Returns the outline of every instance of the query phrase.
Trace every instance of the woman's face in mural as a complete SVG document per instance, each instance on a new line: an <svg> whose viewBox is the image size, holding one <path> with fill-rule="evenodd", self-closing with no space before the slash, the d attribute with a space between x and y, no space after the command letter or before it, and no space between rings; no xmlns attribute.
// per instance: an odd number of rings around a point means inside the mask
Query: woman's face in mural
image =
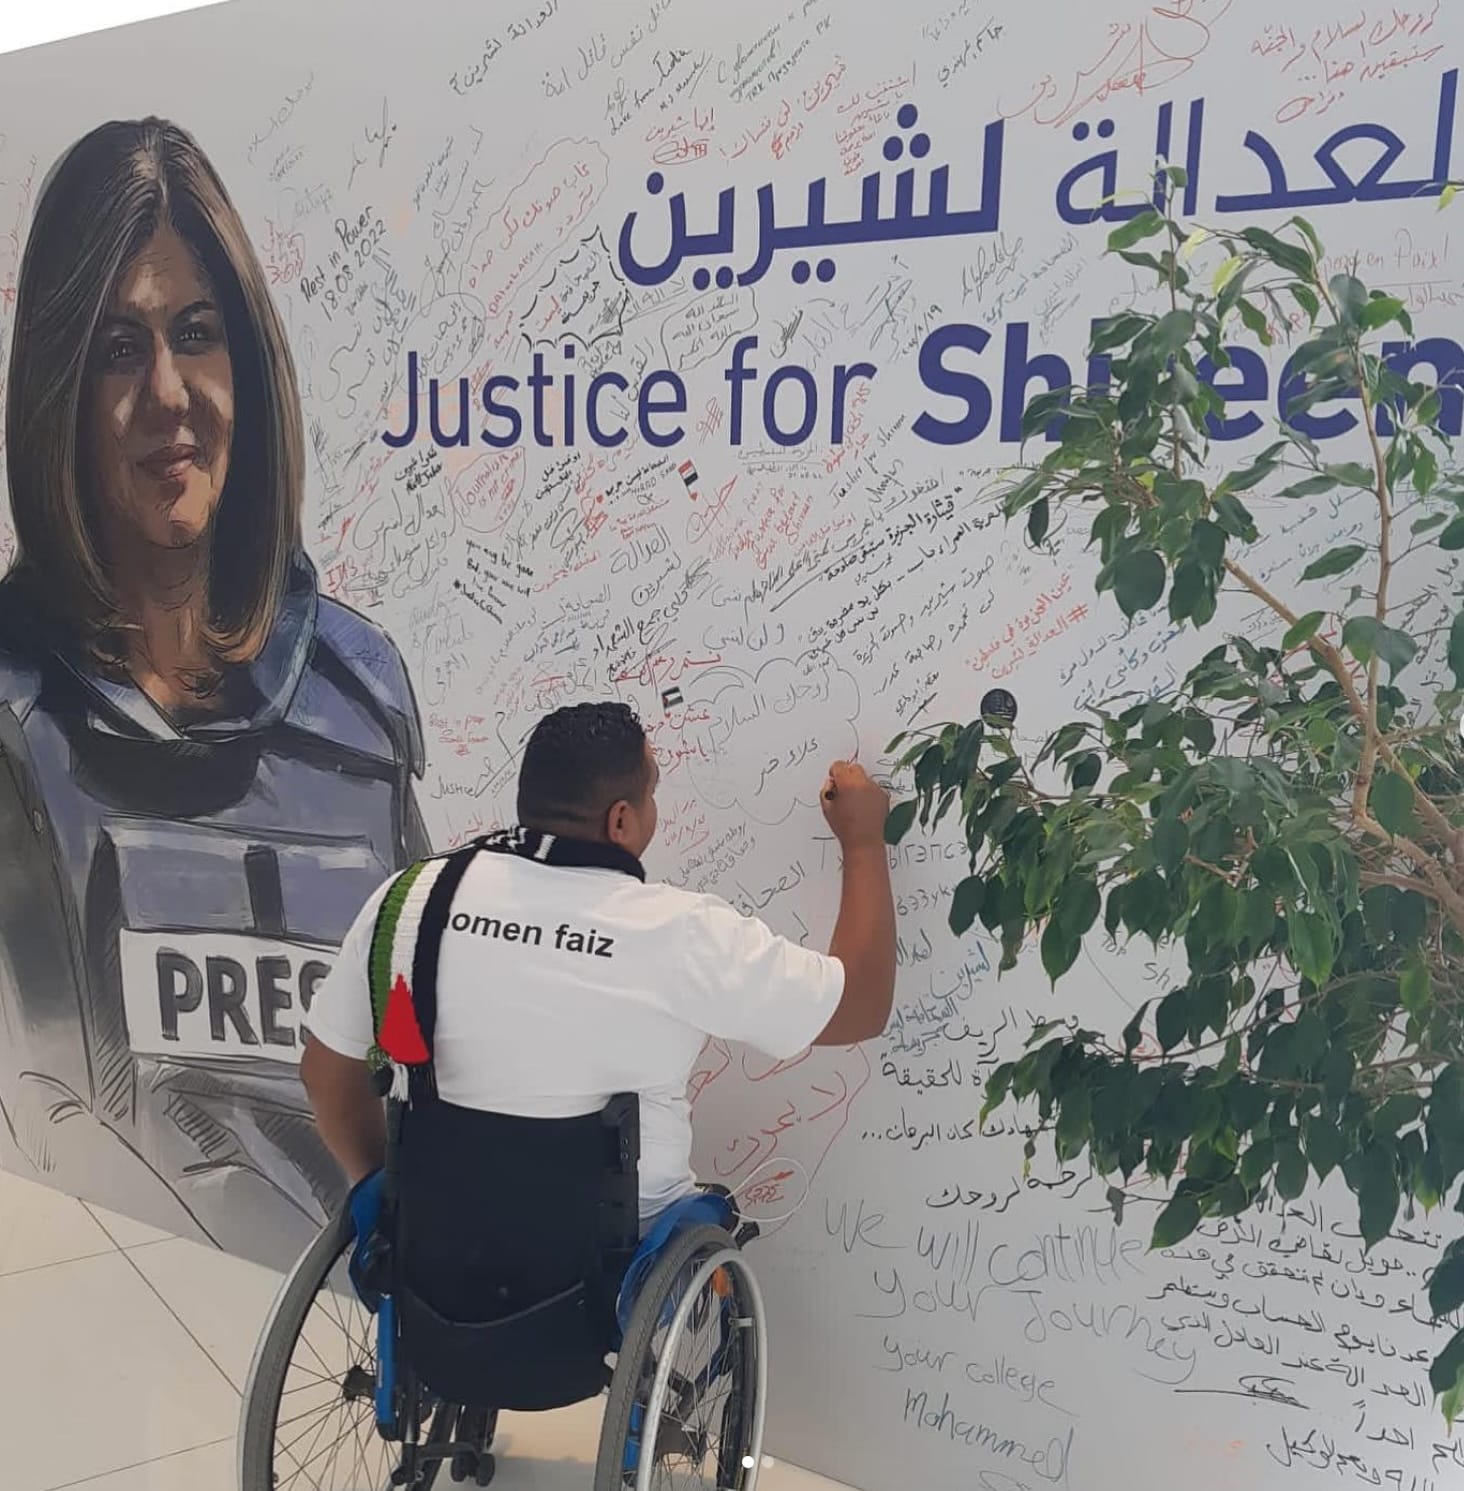
<svg viewBox="0 0 1464 1491"><path fill-rule="evenodd" d="M158 230L120 275L94 347L88 409L84 413L87 446L106 531L123 539L171 550L192 546L208 533L226 480L234 418L233 376L222 315L213 288L185 241L169 226Z"/></svg>

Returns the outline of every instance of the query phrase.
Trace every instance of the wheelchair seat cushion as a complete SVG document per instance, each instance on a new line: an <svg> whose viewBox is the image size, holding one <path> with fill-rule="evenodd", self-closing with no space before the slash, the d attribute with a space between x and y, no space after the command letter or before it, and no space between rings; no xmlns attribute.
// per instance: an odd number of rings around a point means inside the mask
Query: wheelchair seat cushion
<svg viewBox="0 0 1464 1491"><path fill-rule="evenodd" d="M616 1307L617 1347L627 1330L640 1293L666 1246L682 1231L696 1226L711 1226L730 1230L735 1224L736 1216L731 1200L723 1194L707 1191L688 1196L666 1208L645 1233L624 1275Z"/></svg>

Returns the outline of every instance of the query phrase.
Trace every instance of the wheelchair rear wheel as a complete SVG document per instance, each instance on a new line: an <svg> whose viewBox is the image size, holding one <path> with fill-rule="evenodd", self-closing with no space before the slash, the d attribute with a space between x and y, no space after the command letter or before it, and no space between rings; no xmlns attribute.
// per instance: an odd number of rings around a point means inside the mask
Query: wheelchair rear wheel
<svg viewBox="0 0 1464 1491"><path fill-rule="evenodd" d="M642 1290L619 1353L601 1436L594 1491L648 1491L701 1485L724 1491L755 1491L761 1453L766 1391L766 1328L761 1294L741 1255L725 1231L713 1226L689 1229L667 1246Z"/></svg>
<svg viewBox="0 0 1464 1491"><path fill-rule="evenodd" d="M354 1292L346 1268L354 1233L348 1214L330 1222L285 1280L255 1355L244 1394L239 1446L240 1491L385 1491L394 1487L430 1491L442 1461L428 1457L404 1480L401 1474L403 1446L380 1437L375 1422L376 1322ZM451 1433L452 1410L439 1409L426 1441Z"/></svg>

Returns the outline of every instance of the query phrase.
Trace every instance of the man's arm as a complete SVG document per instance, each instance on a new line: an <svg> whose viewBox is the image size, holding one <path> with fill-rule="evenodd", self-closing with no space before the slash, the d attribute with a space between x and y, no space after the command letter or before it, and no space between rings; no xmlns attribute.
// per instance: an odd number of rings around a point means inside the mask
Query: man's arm
<svg viewBox="0 0 1464 1491"><path fill-rule="evenodd" d="M844 967L844 991L837 1010L814 1044L822 1046L844 1046L876 1038L884 1031L892 1009L896 964L896 930L894 906L884 836L889 796L863 769L850 763L835 763L821 797L826 817L844 851L841 905L828 952Z"/></svg>
<svg viewBox="0 0 1464 1491"><path fill-rule="evenodd" d="M396 877L392 877L369 898L346 934L331 971L317 989L306 1014L301 1076L310 1100L320 1136L353 1185L382 1164L385 1157L385 1106L375 1090L366 1058L374 1043L375 1027L368 970L369 954L379 910Z"/></svg>
<svg viewBox="0 0 1464 1491"><path fill-rule="evenodd" d="M385 1117L383 1100L377 1094L366 1062L337 1052L307 1033L301 1065L301 1076L314 1111L316 1125L322 1139L353 1185L383 1164L385 1156Z"/></svg>

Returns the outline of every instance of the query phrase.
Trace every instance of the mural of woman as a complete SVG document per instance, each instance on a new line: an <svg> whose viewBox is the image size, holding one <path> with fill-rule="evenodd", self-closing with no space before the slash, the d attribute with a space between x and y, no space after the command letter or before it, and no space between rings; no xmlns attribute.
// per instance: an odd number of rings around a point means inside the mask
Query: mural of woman
<svg viewBox="0 0 1464 1491"><path fill-rule="evenodd" d="M288 1262L340 1194L338 1172L316 1140L297 1078L298 1020L357 909L388 874L428 849L411 788L423 760L417 708L397 649L375 624L321 595L300 538L305 457L299 396L286 335L245 228L214 169L187 132L163 120L106 123L79 140L55 165L40 193L19 276L6 408L9 493L19 553L0 587L0 1139L53 1185L266 1262Z"/></svg>

